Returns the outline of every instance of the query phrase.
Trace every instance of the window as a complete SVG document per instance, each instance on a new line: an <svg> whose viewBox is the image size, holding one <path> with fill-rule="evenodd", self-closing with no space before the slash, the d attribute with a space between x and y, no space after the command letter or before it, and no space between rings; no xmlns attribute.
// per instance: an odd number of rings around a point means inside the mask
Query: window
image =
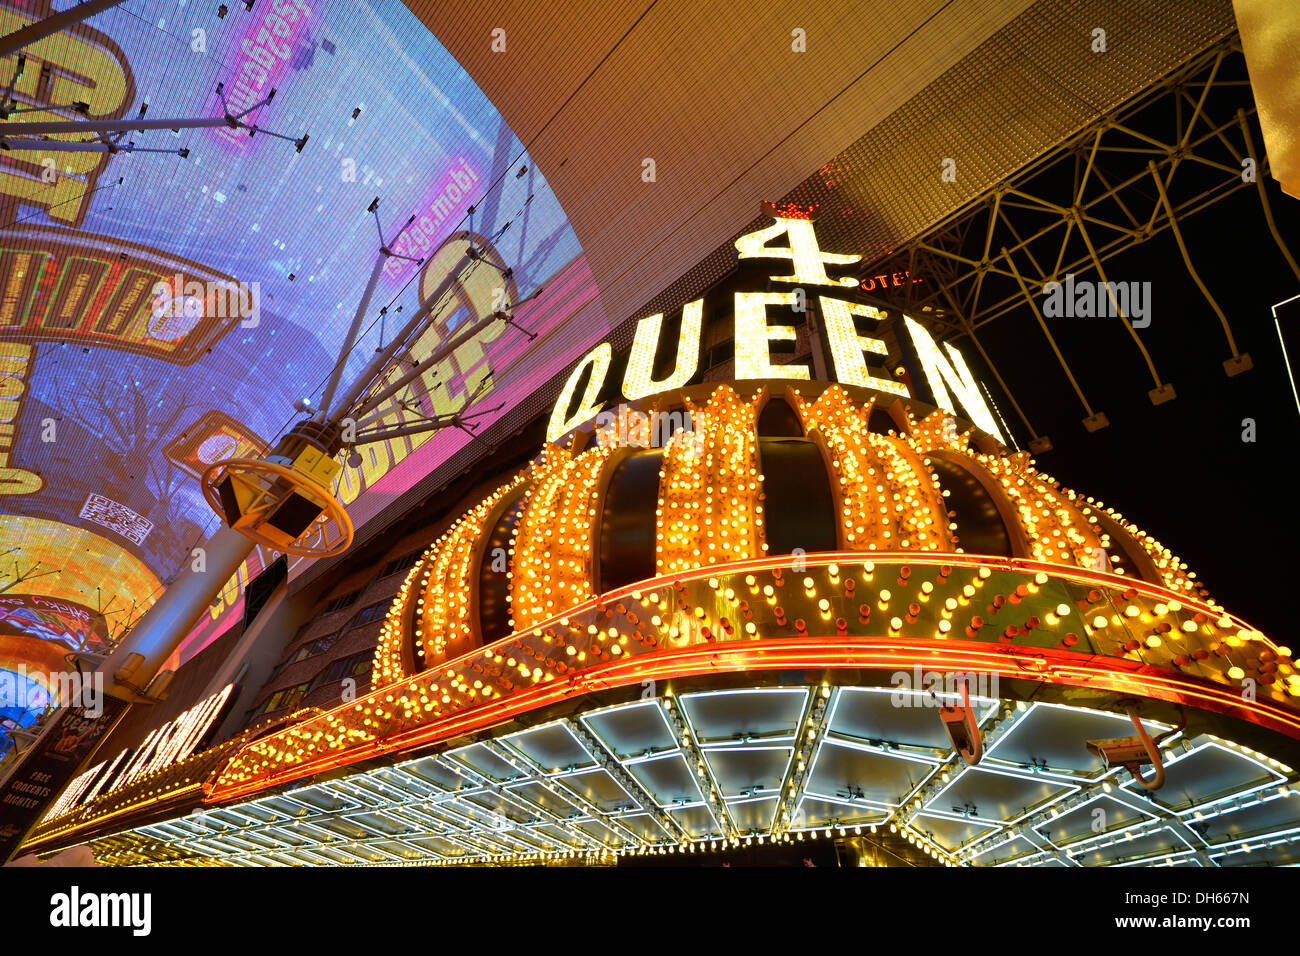
<svg viewBox="0 0 1300 956"><path fill-rule="evenodd" d="M350 606L358 600L362 592L360 589L332 599L326 606L323 613L330 613Z"/></svg>
<svg viewBox="0 0 1300 956"><path fill-rule="evenodd" d="M389 561L382 569L379 576L382 578L408 570L418 562L423 552L421 551L416 551Z"/></svg>
<svg viewBox="0 0 1300 956"><path fill-rule="evenodd" d="M368 606L362 609L351 622L350 627L361 626L382 619L387 612L391 604L391 600L386 600Z"/></svg>
<svg viewBox="0 0 1300 956"><path fill-rule="evenodd" d="M299 662L326 652L334 646L354 627L368 624L383 618L392 603L390 599L367 606L359 612L339 631L307 643L300 647L278 666L271 676L271 680L275 679L287 668ZM354 602L359 591L349 596Z"/></svg>
<svg viewBox="0 0 1300 956"><path fill-rule="evenodd" d="M304 644L278 665L270 676L268 682L276 680L287 668L301 661L329 650L338 641L343 631Z"/></svg>
<svg viewBox="0 0 1300 956"><path fill-rule="evenodd" d="M322 653L330 649L337 641L340 635L338 633L304 644L294 655L290 662L291 664Z"/></svg>
<svg viewBox="0 0 1300 956"><path fill-rule="evenodd" d="M357 677L370 672L373 660L373 652L367 651L332 662L321 674L314 683L317 687L350 677Z"/></svg>
<svg viewBox="0 0 1300 956"><path fill-rule="evenodd" d="M309 689L309 683L305 683L283 689L272 694L255 715L292 707L298 704Z"/></svg>

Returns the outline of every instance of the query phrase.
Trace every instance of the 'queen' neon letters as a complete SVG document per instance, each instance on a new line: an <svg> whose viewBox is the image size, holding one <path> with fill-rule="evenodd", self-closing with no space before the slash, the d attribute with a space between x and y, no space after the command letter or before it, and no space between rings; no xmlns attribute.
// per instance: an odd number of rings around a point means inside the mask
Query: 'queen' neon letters
<svg viewBox="0 0 1300 956"><path fill-rule="evenodd" d="M810 219L776 218L773 225L741 237L735 243L740 258L785 258L794 266L792 274L770 276L771 281L791 284L791 291L735 293L735 379L810 379L810 370L803 364L772 364L770 342L795 339L794 326L769 324L768 306L796 307L804 286L855 286L856 280L831 278L825 265L850 265L861 257L820 251ZM673 373L661 381L653 381L653 368L664 318L662 312L642 319L637 326L622 385L623 396L630 401L684 386L698 371L702 321L703 299L684 304ZM871 375L864 354L886 355L885 342L857 332L854 316L882 319L885 314L873 306L820 295L820 307L837 381L905 397L909 394L903 383ZM957 404L974 424L1002 443L1006 441L960 353L948 342L942 351L923 326L904 315L906 327L938 406L959 415ZM604 341L589 352L573 370L554 407L546 436L553 442L602 411L598 398L612 361L612 347ZM575 414L566 415L585 372L590 372ZM772 246L767 243L784 234L789 241L787 246Z"/></svg>

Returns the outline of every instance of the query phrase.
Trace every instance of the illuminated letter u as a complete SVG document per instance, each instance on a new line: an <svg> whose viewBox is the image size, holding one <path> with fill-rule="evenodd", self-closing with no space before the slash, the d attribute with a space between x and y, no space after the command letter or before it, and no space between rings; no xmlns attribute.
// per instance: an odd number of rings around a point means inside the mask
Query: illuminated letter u
<svg viewBox="0 0 1300 956"><path fill-rule="evenodd" d="M652 394L681 388L696 374L699 362L703 299L687 303L683 307L674 370L668 377L660 381L653 380L654 365L662 329L663 313L644 318L638 323L623 382L623 394L627 400L636 400Z"/></svg>

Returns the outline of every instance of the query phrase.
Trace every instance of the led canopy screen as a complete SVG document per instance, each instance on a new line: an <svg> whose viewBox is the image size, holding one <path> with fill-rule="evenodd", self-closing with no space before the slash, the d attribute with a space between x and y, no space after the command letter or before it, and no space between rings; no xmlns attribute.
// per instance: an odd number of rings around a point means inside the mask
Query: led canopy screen
<svg viewBox="0 0 1300 956"><path fill-rule="evenodd" d="M198 478L214 460L265 452L292 421L297 399L319 398L380 248L372 201L392 250L424 262L388 259L349 363L347 381L453 269L464 273L434 325L398 362L420 361L466 323L506 305L538 341L500 322L458 348L390 408L393 423L459 409L473 396L480 407L509 407L569 361L569 352L534 360L537 347L595 296L580 245L555 197L516 136L463 69L399 0L263 0L252 7L155 0L134 0L42 40L0 60L0 87L13 85L0 139L19 122L130 119L222 116L218 83L232 114L275 96L247 117L265 132L218 128L136 131L118 141L118 152L64 149L94 140L90 135L55 134L49 147L0 150L0 551L7 555L0 583L71 565L64 572L12 586L100 608L115 631L137 618L220 521L203 499ZM338 492L360 524L471 439L455 430L396 439L369 450L339 477ZM39 0L0 0L0 36L60 9ZM245 582L271 558L255 552L213 611L234 612ZM575 352L607 330L565 327ZM486 260L462 267L471 242Z"/></svg>

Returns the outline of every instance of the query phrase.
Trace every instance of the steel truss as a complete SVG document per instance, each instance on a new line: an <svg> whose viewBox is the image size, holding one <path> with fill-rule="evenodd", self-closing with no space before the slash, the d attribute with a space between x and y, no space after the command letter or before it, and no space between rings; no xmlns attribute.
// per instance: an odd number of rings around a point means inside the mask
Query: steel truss
<svg viewBox="0 0 1300 956"><path fill-rule="evenodd" d="M1256 149L1258 129L1239 39L1235 34L1189 60L1128 102L1102 115L1040 157L863 271L866 276L908 271L922 280L898 286L890 301L951 337L969 336L1033 438L1031 449L1042 452L1052 445L1033 428L981 343L976 330L1004 316L1032 312L1086 413L1083 424L1092 432L1110 423L1087 399L1048 327L1036 298L1047 283L1063 281L1067 274L1108 279L1103 263L1170 228L1188 272L1220 320L1230 355L1222 364L1230 377L1252 368L1251 357L1239 350L1227 316L1197 272L1179 226L1184 219L1242 189L1257 189L1266 225L1299 280L1300 268L1276 229L1264 184L1268 160ZM1110 291L1110 304L1140 351L1153 383L1148 398L1157 405L1175 397L1173 386L1162 380L1152 356Z"/></svg>

